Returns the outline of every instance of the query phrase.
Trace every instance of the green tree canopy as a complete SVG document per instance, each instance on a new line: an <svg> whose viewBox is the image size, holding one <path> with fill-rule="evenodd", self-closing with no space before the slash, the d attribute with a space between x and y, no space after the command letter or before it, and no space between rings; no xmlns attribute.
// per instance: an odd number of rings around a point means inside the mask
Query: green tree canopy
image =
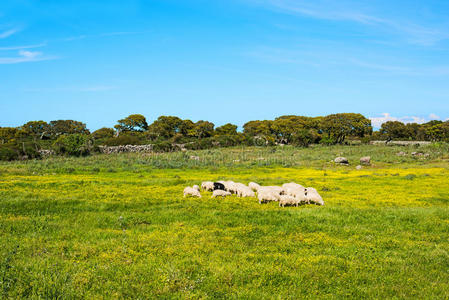
<svg viewBox="0 0 449 300"><path fill-rule="evenodd" d="M78 121L70 120L54 120L56 121L51 121L49 124L51 133L53 136L57 136L67 134L90 134L89 130L86 128L86 124L83 123Z"/></svg>
<svg viewBox="0 0 449 300"><path fill-rule="evenodd" d="M352 136L363 137L372 133L371 121L360 114L352 113L341 113L329 115L323 118L321 124L323 132L327 133L328 137L332 139L336 143L343 143L347 136Z"/></svg>
<svg viewBox="0 0 449 300"><path fill-rule="evenodd" d="M210 122L201 120L197 122L196 121L193 131L193 135L199 139L209 137L213 135L214 129L214 124Z"/></svg>
<svg viewBox="0 0 449 300"><path fill-rule="evenodd" d="M100 139L111 138L113 137L115 133L114 129L105 127L104 127L95 131L91 134L94 139Z"/></svg>
<svg viewBox="0 0 449 300"><path fill-rule="evenodd" d="M119 132L142 132L147 130L148 129L148 125L146 119L143 115L139 114L132 114L125 118L117 121L119 123L113 127Z"/></svg>
<svg viewBox="0 0 449 300"><path fill-rule="evenodd" d="M215 131L216 135L236 135L238 126L230 123L228 123L224 125L216 128Z"/></svg>
<svg viewBox="0 0 449 300"><path fill-rule="evenodd" d="M38 138L43 140L44 136L49 136L51 130L50 126L47 122L43 121L30 121L25 124L21 126L21 128L27 135L32 136L35 140Z"/></svg>

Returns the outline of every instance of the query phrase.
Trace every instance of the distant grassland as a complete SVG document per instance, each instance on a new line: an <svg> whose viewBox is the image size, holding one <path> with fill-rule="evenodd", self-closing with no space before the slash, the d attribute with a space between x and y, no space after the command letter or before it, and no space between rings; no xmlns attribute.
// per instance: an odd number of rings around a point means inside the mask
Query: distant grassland
<svg viewBox="0 0 449 300"><path fill-rule="evenodd" d="M47 160L6 163L0 165L0 298L40 297L45 298L128 298L268 298L289 299L326 297L331 298L419 298L440 299L449 298L449 176L448 149L443 146L412 148L361 145L352 147L279 148L236 148L155 155L104 155L81 158L52 158ZM275 202L260 206L255 198L210 199L210 193L203 193L203 199L182 199L182 189L186 186L217 179L228 179L246 183L253 181L268 185L293 181L318 189L326 203L325 207L311 206L279 208ZM359 158L370 154L374 165L359 171L354 170ZM335 166L329 161L338 155L347 156L352 164L347 167ZM400 151L408 152L421 151L431 154L428 160L395 154ZM200 160L189 159L199 155Z"/></svg>

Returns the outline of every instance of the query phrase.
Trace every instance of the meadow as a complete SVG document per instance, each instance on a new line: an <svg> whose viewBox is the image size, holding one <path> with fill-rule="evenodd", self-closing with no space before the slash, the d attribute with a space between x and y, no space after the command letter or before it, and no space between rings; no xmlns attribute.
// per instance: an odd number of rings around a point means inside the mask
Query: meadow
<svg viewBox="0 0 449 300"><path fill-rule="evenodd" d="M394 147L365 145L299 148L289 147L249 147L155 154L133 154L99 155L77 158L54 157L48 159L0 163L0 298L226 298L259 299L338 298L400 298L449 299L449 146L442 144L419 147ZM204 181L220 179L274 185L294 181L303 185L317 188L326 203L323 207L311 205L297 207L281 208L275 203L259 205L255 198L240 198L210 199L211 193L202 192L204 198L182 198L183 187ZM371 156L373 165L355 170L359 158L367 155ZM341 154L350 160L350 166L338 166L330 161ZM411 156L412 152L427 153L427 157Z"/></svg>

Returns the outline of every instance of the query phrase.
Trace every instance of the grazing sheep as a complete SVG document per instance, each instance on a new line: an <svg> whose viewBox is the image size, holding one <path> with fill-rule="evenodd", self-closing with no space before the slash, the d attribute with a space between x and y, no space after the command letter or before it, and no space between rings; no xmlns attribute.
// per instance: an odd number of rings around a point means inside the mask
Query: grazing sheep
<svg viewBox="0 0 449 300"><path fill-rule="evenodd" d="M202 190L211 191L215 190L214 189L214 183L210 181L204 181L206 182L202 182L201 187Z"/></svg>
<svg viewBox="0 0 449 300"><path fill-rule="evenodd" d="M254 182L251 182L248 184L249 188L250 188L254 191L256 192L260 187L260 185Z"/></svg>
<svg viewBox="0 0 449 300"><path fill-rule="evenodd" d="M319 194L316 189L309 187L307 188L306 189L306 198L308 203L314 203L318 205L324 205L324 202L322 198Z"/></svg>
<svg viewBox="0 0 449 300"><path fill-rule="evenodd" d="M222 190L214 190L212 195L211 198L220 197L224 197L232 195L230 194L232 193Z"/></svg>
<svg viewBox="0 0 449 300"><path fill-rule="evenodd" d="M193 187L192 188L198 191L200 191L200 189L198 185L193 185Z"/></svg>
<svg viewBox="0 0 449 300"><path fill-rule="evenodd" d="M282 185L282 188L301 188L305 189L304 188L302 185L292 182L288 183L286 183Z"/></svg>
<svg viewBox="0 0 449 300"><path fill-rule="evenodd" d="M283 188L278 186L260 186L258 190L258 192L263 191L270 191L279 195L280 196L283 192Z"/></svg>
<svg viewBox="0 0 449 300"><path fill-rule="evenodd" d="M259 189L258 191L258 195L257 195L259 202L259 204L265 203L271 201L279 201L280 197L281 196L277 193L269 189Z"/></svg>
<svg viewBox="0 0 449 300"><path fill-rule="evenodd" d="M225 185L223 183L219 182L214 182L213 185L214 186L213 188L214 192L216 190L225 190Z"/></svg>
<svg viewBox="0 0 449 300"><path fill-rule="evenodd" d="M195 197L201 198L202 197L200 193L197 189L195 189L192 187L186 187L183 192L184 193L184 197L190 196Z"/></svg>
<svg viewBox="0 0 449 300"><path fill-rule="evenodd" d="M290 206L294 206L298 207L300 205L301 201L296 198L292 196L286 195L282 195L280 196L279 205L281 207Z"/></svg>
<svg viewBox="0 0 449 300"><path fill-rule="evenodd" d="M243 187L239 187L237 194L240 197L255 197L255 194L253 190L246 186L241 186Z"/></svg>

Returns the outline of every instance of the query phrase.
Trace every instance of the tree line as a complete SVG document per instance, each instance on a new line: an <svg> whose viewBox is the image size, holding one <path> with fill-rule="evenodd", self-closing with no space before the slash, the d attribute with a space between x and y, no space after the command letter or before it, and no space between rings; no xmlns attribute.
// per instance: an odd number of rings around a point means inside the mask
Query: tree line
<svg viewBox="0 0 449 300"><path fill-rule="evenodd" d="M272 120L256 120L245 123L242 132L237 131L238 126L230 123L217 127L211 122L202 120L195 122L174 116L161 116L149 124L144 116L140 114L132 114L125 118L118 120L114 128L104 127L93 132L89 131L84 123L73 120L56 120L48 123L44 121L31 121L19 127L0 127L0 160L9 160L41 157L41 149L52 149L56 154L81 156L97 151L100 145L112 146L125 145L153 144L155 151L173 151L179 144L188 149L205 149L215 147L226 147L240 145L268 145L285 144L306 147L311 144L321 143L326 145L343 144L355 139L366 143L372 140L411 140L442 141L449 142L449 122L435 120L424 124L411 123L407 124L397 121L391 121L384 123L378 131L373 131L371 121L362 115L355 113L340 113L321 117L311 117L291 115L282 116Z"/></svg>

